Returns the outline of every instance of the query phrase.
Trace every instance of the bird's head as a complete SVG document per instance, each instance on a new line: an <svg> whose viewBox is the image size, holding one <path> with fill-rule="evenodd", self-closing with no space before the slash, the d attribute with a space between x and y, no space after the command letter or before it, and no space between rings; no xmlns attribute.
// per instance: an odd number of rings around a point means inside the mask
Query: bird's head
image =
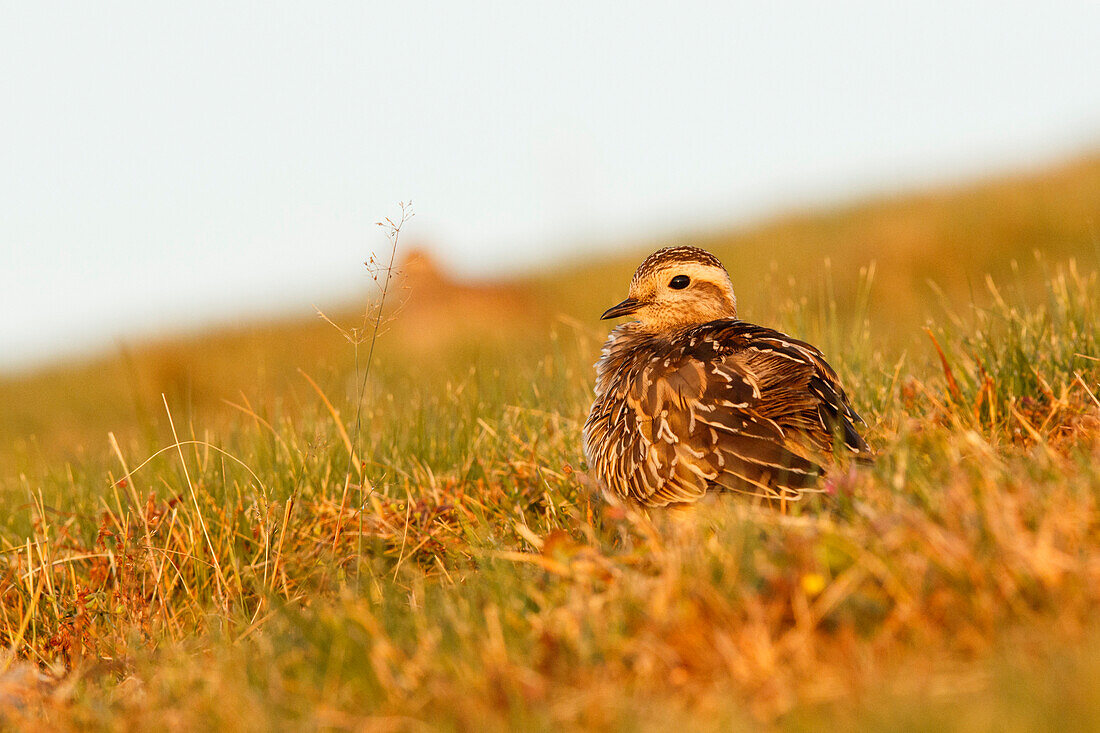
<svg viewBox="0 0 1100 733"><path fill-rule="evenodd" d="M631 281L627 298L603 313L602 319L633 315L647 328L657 331L674 330L698 325L722 318L736 318L736 300L728 273L717 258L705 250L688 246L677 246L659 250L645 259L637 269Z"/></svg>

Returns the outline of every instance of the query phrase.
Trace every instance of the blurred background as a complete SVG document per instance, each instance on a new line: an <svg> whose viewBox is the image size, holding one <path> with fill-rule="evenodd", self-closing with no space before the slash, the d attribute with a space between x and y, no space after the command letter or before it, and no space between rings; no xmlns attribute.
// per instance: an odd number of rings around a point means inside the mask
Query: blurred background
<svg viewBox="0 0 1100 733"><path fill-rule="evenodd" d="M0 253L0 372L15 374L76 357L112 354L151 337L282 316L312 317L314 305L348 304L374 287L361 263L388 245L375 223L412 199L416 214L403 233L446 277L468 282L557 272L596 253L632 260L651 245L714 239L762 226L772 234L738 241L767 255L728 263L733 273L760 260L797 259L804 239L786 224L801 215L986 181L1030 181L984 191L987 217L944 230L936 205L867 233L865 209L859 230L813 226L835 239L805 255L814 262L871 247L880 264L895 247L919 253L929 226L942 248L929 252L914 277L950 277L953 261L997 227L1003 201L1047 202L1046 228L1008 212L1020 232L1019 249L1096 241L1097 150L1100 146L1100 5L1093 3L974 2L891 5L871 2L711 3L254 3L6 3L0 13ZM617 300L626 284L600 282L591 307Z"/></svg>

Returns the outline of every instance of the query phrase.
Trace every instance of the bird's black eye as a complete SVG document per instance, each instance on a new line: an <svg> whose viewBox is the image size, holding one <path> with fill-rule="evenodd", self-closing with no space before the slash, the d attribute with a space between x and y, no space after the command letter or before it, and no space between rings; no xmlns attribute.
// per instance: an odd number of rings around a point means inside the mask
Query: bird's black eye
<svg viewBox="0 0 1100 733"><path fill-rule="evenodd" d="M690 278L685 275L676 275L669 283L669 287L673 289L685 289L690 283Z"/></svg>

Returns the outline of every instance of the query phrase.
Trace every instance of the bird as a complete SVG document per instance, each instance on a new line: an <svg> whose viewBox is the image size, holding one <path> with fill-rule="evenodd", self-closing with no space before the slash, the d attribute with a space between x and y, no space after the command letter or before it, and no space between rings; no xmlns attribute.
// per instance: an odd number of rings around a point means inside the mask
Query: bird
<svg viewBox="0 0 1100 733"><path fill-rule="evenodd" d="M713 492L732 491L788 501L815 490L837 452L845 452L864 462L871 459L872 451L855 426L864 423L855 411L837 375L818 348L775 330L739 320L731 278L717 256L693 245L661 248L643 260L631 279L627 298L603 312L601 320L633 315L634 319L612 329L596 364L595 399L583 429L583 447L587 464L601 489L615 499L649 508L690 504Z"/></svg>

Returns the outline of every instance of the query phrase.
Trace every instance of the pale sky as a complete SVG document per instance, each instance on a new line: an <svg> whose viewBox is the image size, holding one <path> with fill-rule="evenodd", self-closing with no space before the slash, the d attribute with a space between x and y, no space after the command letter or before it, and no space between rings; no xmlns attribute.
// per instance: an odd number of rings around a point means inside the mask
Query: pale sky
<svg viewBox="0 0 1100 733"><path fill-rule="evenodd" d="M642 235L753 220L789 209L1033 165L1100 146L1100 3L930 2L649 3L160 2L0 2L0 371L93 351L162 331L277 312L310 312L309 303L331 303L365 285L361 262L385 242L375 222L411 198L417 215L405 232L466 275L519 271Z"/></svg>

